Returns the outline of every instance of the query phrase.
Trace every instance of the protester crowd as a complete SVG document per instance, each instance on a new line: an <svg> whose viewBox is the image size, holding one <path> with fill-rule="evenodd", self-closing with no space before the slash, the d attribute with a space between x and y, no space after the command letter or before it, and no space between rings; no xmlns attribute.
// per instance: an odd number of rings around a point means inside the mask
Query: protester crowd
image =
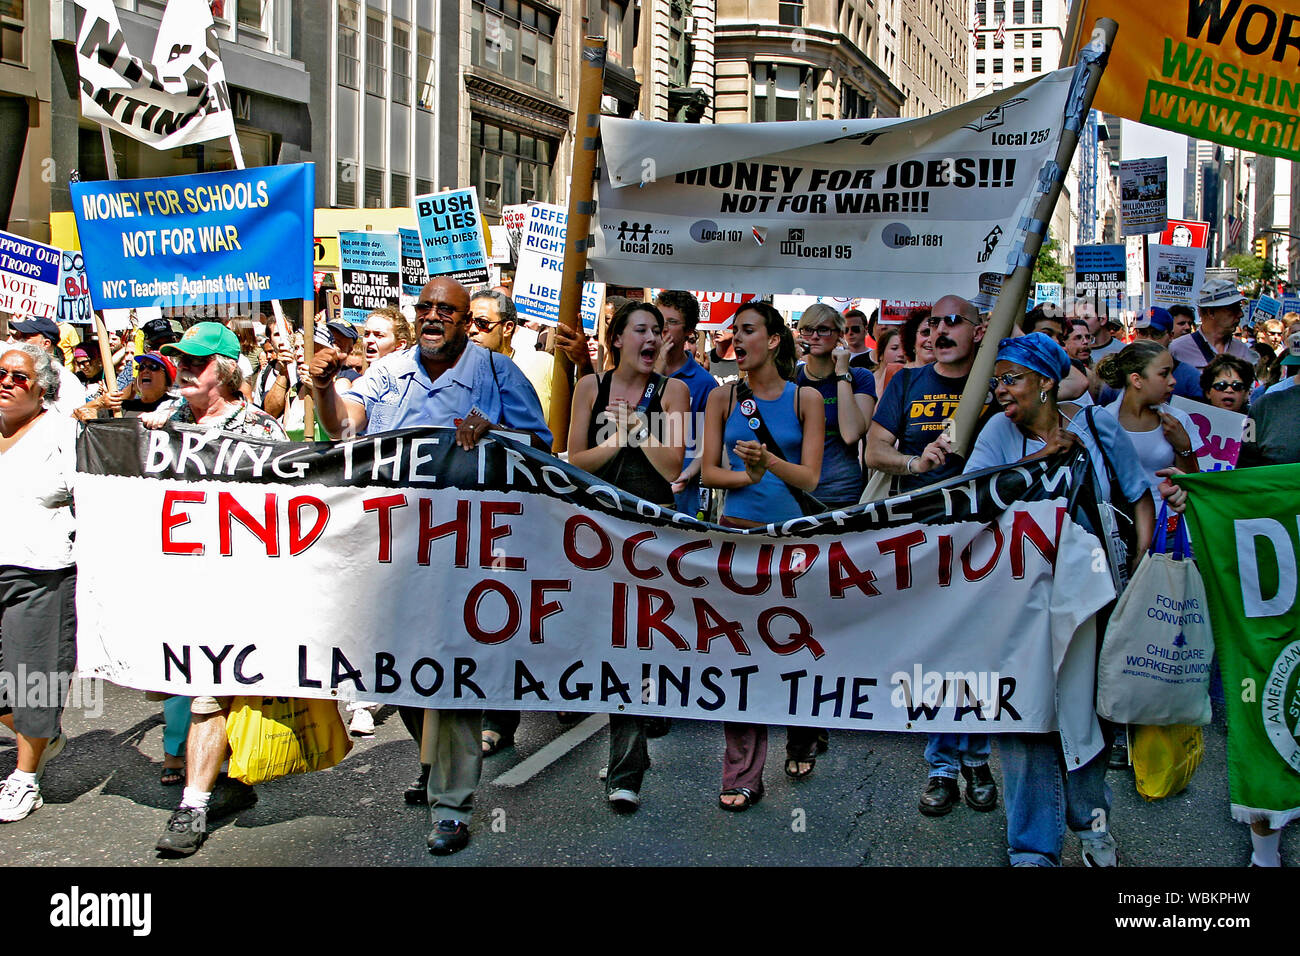
<svg viewBox="0 0 1300 956"><path fill-rule="evenodd" d="M611 301L598 336L521 322L506 286L473 293L446 277L425 284L410 318L395 308L378 309L360 326L322 319L309 363L301 331L287 342L269 317L256 324L151 319L137 335L112 333L105 345L117 374L106 376L98 342L63 351L64 330L48 319L10 319L10 346L0 357L0 487L17 530L0 543L0 648L4 669L70 676L75 666L75 445L78 427L101 416L138 416L144 428L196 424L263 439L336 439L416 426L448 426L467 450L498 426L529 435L537 448L551 449L550 404L558 349L577 367L567 450L568 462L652 503L743 529L905 492L968 472L1083 446L1100 496L1129 524L1129 551L1116 570L1121 582L1148 547L1162 503L1179 513L1186 495L1166 479L1196 469L1202 436L1186 413L1168 404L1175 394L1251 416L1238 467L1300 462L1300 314L1252 330L1240 328L1243 298L1232 282L1206 282L1193 318L1188 310L1146 309L1131 341L1087 300L1029 311L1013 335L996 344L997 362L974 446L964 458L955 452L947 425L965 388L989 318L961 296L947 295L898 324L817 303L800 314L794 327L767 301L744 303L723 328L700 329L700 304L689 292L663 291L652 301ZM1126 730L1102 721L1105 746L1087 765L1066 771L1057 734L930 735L918 812L942 817L963 802L978 812L1006 808L1009 860L1017 865L1058 865L1066 831L1078 836L1087 865L1116 866L1119 846L1093 811L1111 809L1106 771L1127 761L1111 752ZM430 851L448 855L466 846L483 760L512 745L520 713L402 708L420 769L405 801L431 807ZM184 786L156 844L160 852L186 856L201 848L211 820L251 805L255 791L222 774L230 698L160 696L165 719L161 784ZM19 821L41 807L41 776L65 746L59 700L33 705L8 689L0 720L17 735L17 766L0 788L0 822ZM648 739L671 731L667 721L612 714L604 795L615 811L636 811L650 760ZM725 723L718 806L742 812L763 798L767 727ZM809 777L830 740L819 728L789 727L783 772L797 781ZM1278 832L1252 827L1254 865L1280 865ZM348 705L353 735L372 735L374 702ZM1000 750L1001 787L988 764L994 740Z"/></svg>

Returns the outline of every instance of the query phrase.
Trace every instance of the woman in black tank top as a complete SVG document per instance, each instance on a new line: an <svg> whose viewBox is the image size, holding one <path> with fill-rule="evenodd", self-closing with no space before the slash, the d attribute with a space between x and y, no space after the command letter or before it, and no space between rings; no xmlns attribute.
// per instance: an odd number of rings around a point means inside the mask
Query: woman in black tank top
<svg viewBox="0 0 1300 956"><path fill-rule="evenodd" d="M652 370L662 351L663 317L655 306L634 301L620 308L607 327L605 346L616 367L603 375L587 375L575 386L568 449L570 463L623 490L670 509L675 501L670 482L680 474L685 452L686 417L690 407L689 389L683 381L665 378ZM610 714L610 756L606 773L606 798L615 811L632 812L639 806L642 780L649 763L645 716Z"/></svg>

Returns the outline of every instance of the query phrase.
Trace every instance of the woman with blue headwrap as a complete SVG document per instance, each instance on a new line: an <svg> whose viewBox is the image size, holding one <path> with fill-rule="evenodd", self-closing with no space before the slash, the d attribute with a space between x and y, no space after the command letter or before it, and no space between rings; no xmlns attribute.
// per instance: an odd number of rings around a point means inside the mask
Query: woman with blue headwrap
<svg viewBox="0 0 1300 956"><path fill-rule="evenodd" d="M1134 563L1150 543L1155 515L1145 475L1129 439L1111 415L1089 415L1072 403L1057 404L1057 386L1070 373L1070 359L1058 343L1041 332L1000 341L994 377L989 383L1004 413L988 422L978 438L964 469L970 472L1055 453L1080 443L1089 453L1099 497L1107 498L1112 484L1104 478L1103 461L1109 460L1115 472L1116 484L1128 500L1136 504L1137 548L1129 563ZM1110 793L1104 782L1114 729L1102 721L1103 749L1084 765L1066 772L1058 734L998 734L1001 757L1011 865L1059 866L1066 825L1080 837L1086 866L1116 866L1116 844L1109 831ZM1098 632L1102 632L1108 608L1099 615Z"/></svg>

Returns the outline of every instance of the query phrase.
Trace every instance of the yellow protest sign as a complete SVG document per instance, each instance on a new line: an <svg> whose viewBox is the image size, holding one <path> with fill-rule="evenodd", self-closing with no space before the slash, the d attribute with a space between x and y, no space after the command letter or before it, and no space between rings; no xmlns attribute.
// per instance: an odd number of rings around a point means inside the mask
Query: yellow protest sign
<svg viewBox="0 0 1300 956"><path fill-rule="evenodd" d="M1109 17L1120 25L1093 107L1124 117L1205 140L1278 157L1300 160L1300 0L1167 0L1137 5L1130 0L1077 0L1066 45L1075 52L1090 40L1090 30L1098 18Z"/></svg>

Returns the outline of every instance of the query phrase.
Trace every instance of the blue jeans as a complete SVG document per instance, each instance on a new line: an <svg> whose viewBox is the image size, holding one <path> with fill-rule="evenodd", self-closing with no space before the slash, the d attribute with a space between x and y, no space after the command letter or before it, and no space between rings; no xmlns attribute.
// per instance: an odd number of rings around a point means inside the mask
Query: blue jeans
<svg viewBox="0 0 1300 956"><path fill-rule="evenodd" d="M925 758L930 767L929 776L956 779L961 766L974 767L987 764L991 748L990 736L986 734L929 734L925 753Z"/></svg>
<svg viewBox="0 0 1300 956"><path fill-rule="evenodd" d="M1003 779L1003 799L1007 817L1008 851L1011 864L1059 866L1065 827L1075 831L1108 830L1112 794L1105 781L1114 727L1103 720L1102 726L1105 745L1095 757L1077 770L1067 772L1058 734L999 734L999 746Z"/></svg>

